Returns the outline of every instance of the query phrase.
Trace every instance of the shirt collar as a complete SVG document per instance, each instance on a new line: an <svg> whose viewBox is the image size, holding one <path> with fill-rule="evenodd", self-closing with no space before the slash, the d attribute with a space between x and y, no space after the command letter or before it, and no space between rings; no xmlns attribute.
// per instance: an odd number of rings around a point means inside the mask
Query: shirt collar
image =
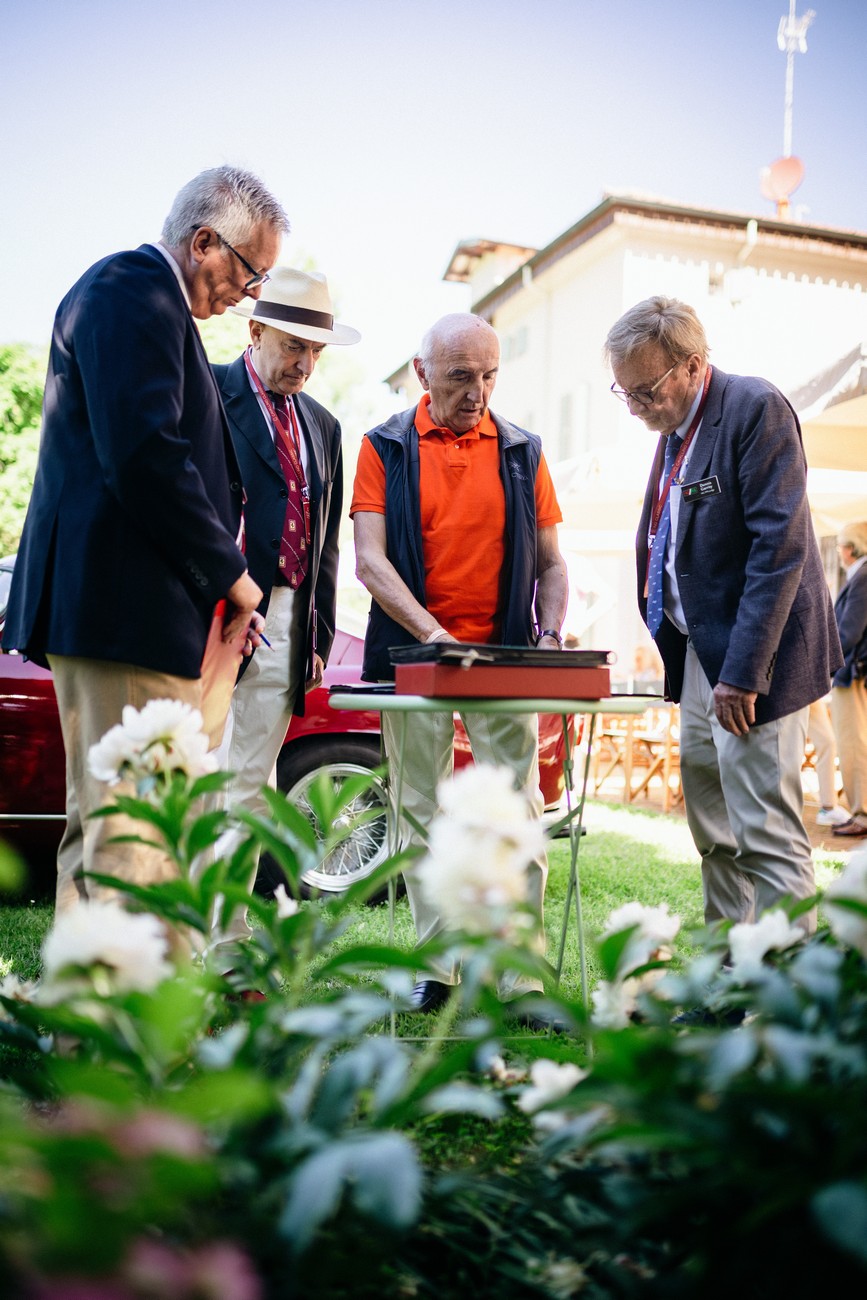
<svg viewBox="0 0 867 1300"><path fill-rule="evenodd" d="M458 435L453 431L437 425L433 421L430 415L430 394L425 392L418 403L414 423L419 436L423 437L435 432L440 432L448 434L453 438L464 437L472 438L497 436L497 430L488 408L479 422L465 434Z"/></svg>
<svg viewBox="0 0 867 1300"><path fill-rule="evenodd" d="M704 374L692 404L683 420L674 431L678 435L683 437L688 429L697 411L702 399L704 391Z"/></svg>
<svg viewBox="0 0 867 1300"><path fill-rule="evenodd" d="M188 307L191 312L191 301L189 293L180 268L178 264L172 255L164 246L159 243L151 243L149 246L159 252L166 261L172 270L179 284L185 300Z"/></svg>

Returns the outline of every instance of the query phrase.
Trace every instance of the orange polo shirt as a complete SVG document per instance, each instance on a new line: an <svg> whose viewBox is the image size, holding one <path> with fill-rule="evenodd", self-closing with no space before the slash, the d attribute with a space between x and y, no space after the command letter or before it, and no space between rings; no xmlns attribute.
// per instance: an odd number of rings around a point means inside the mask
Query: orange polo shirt
<svg viewBox="0 0 867 1300"><path fill-rule="evenodd" d="M501 635L500 583L505 557L505 497L502 485L496 427L488 410L472 430L462 435L434 425L429 412L430 396L425 392L416 410L415 425L419 435L419 490L427 609L456 639L467 642L496 643ZM364 438L358 459L350 515L360 512L386 513L384 466L368 438ZM555 525L563 521L544 456L540 457L535 486L537 529Z"/></svg>

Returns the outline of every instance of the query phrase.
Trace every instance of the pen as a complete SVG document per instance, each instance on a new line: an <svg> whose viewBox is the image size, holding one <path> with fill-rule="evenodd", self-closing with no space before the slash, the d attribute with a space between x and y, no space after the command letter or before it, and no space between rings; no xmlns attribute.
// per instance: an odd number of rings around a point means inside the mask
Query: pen
<svg viewBox="0 0 867 1300"><path fill-rule="evenodd" d="M268 648L272 648L271 642L268 639L263 632L259 632L258 635L260 639Z"/></svg>

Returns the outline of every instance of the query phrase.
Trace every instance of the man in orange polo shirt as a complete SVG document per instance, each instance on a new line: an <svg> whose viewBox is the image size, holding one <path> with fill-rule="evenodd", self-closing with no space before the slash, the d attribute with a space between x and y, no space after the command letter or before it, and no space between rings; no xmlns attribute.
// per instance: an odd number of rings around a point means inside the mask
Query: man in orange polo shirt
<svg viewBox="0 0 867 1300"><path fill-rule="evenodd" d="M538 438L487 410L499 366L499 341L493 328L472 314L451 314L430 328L413 363L425 393L418 405L366 434L360 451L352 503L358 576L373 596L363 659L365 681L393 679L389 647L444 640L561 649L560 630L567 602L567 572L558 547L556 526L562 518ZM407 716L402 805L424 827L436 813L436 786L452 772L454 725L450 714L412 714ZM526 793L530 816L541 816L536 715L496 716L461 714L476 760L512 767L516 788ZM417 983L412 998L417 1010L430 1011L443 1004L459 974L454 964L430 964L436 977ZM405 884L420 944L444 929L440 915L423 896L409 870ZM542 911L547 865L544 853L528 870L528 898L539 916L536 947L544 952ZM509 973L500 979L500 997L509 998L539 987L537 982ZM397 753L395 715L384 712L382 722L387 753Z"/></svg>

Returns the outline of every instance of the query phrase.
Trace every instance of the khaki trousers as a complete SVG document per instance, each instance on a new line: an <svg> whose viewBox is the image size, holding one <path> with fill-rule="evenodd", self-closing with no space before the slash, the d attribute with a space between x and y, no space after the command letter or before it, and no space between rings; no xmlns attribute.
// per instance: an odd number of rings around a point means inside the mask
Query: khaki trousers
<svg viewBox="0 0 867 1300"><path fill-rule="evenodd" d="M803 822L803 795L801 773L809 708L752 728L743 738L724 731L715 716L712 689L690 642L687 649L684 683L680 709L680 764L687 818L695 844L701 855L705 918L708 923L721 919L750 923L787 896L798 901L814 894L815 886L811 847ZM810 934L816 929L815 909L797 921Z"/></svg>
<svg viewBox="0 0 867 1300"><path fill-rule="evenodd" d="M133 665L50 654L49 663L53 674L66 755L67 824L58 852L56 909L59 913L83 901L108 898L114 892L83 877L82 872L99 872L138 884L150 884L175 877L177 868L163 851L135 843L109 843L113 836L131 834L152 837L154 828L121 815L92 819L90 813L114 801L118 794L135 794L134 786L128 781L112 786L93 777L87 767L88 751L113 726L121 722L124 705L141 709L149 700L173 698L201 708L201 680L185 679Z"/></svg>
<svg viewBox="0 0 867 1300"><path fill-rule="evenodd" d="M305 636L303 603L295 599L296 592L286 585L272 589L264 631L271 645L262 645L256 651L234 691L222 741L216 753L219 768L234 773L232 783L215 806L242 808L255 815L266 816L268 809L261 790L266 786L276 788L276 761L282 748L292 715L292 703L297 692L299 674L304 671L305 656L297 652L299 639ZM212 947L245 939L251 935L245 908L235 908L223 930L212 934ZM217 857L229 858L247 835L246 828L233 828L220 837L215 850ZM248 884L251 893L255 883L260 853L258 849L254 853Z"/></svg>
<svg viewBox="0 0 867 1300"><path fill-rule="evenodd" d="M402 714L382 712L382 726L392 784L396 780L403 717L406 722L401 798L401 806L426 828L438 810L436 791L439 782L451 776L453 769L454 721L450 713ZM538 747L538 719L534 714L509 716L460 713L476 761L512 768L515 787L527 796L530 816L541 817L544 806L539 784ZM404 873L407 895L420 946L445 929L438 909L425 898L410 867ZM542 955L546 945L542 916L548 857L544 853L528 867L528 901L540 917L532 945ZM513 997L527 991L541 989L541 982L510 972L501 977L498 990L501 997ZM459 981L458 965L441 960L430 963L434 979L451 985ZM402 842L421 843L421 839L408 825Z"/></svg>
<svg viewBox="0 0 867 1300"><path fill-rule="evenodd" d="M844 792L850 812L862 818L867 814L867 685L864 680L854 679L849 687L833 687L831 694L831 710Z"/></svg>
<svg viewBox="0 0 867 1300"><path fill-rule="evenodd" d="M809 706L809 712L807 730L807 740L813 745L815 753L814 762L818 785L821 808L834 808L837 802L836 779L836 751L835 736L827 704L823 699L816 701Z"/></svg>

